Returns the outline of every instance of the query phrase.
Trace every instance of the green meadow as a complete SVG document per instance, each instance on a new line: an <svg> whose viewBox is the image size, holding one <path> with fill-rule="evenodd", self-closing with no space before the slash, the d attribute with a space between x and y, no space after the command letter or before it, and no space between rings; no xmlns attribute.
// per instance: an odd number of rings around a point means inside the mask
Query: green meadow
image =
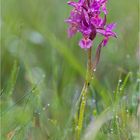
<svg viewBox="0 0 140 140"><path fill-rule="evenodd" d="M64 21L69 15L71 9L66 0L0 0L1 11L0 22L0 33L1 50L0 61L1 67L0 76L1 80L0 99L0 140L76 140L75 131L77 128L77 119L75 115L77 111L77 104L85 79L87 60L87 51L79 47L78 44L81 34L79 33L70 40L67 36L67 30L68 26ZM109 0L107 6L109 13L107 19L108 23L114 22L117 23L115 31L117 34L117 38L111 38L107 46L103 47L101 53L100 61L95 72L89 88L83 122L80 140L140 140L140 71L139 66L140 62L139 33L139 4L138 0ZM102 38L103 37L96 37L92 49L92 59L94 59L96 49Z"/></svg>

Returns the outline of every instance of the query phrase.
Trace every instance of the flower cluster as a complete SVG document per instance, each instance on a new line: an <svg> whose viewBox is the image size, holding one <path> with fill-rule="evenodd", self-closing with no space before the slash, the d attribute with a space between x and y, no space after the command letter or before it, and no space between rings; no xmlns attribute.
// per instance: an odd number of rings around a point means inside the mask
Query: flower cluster
<svg viewBox="0 0 140 140"><path fill-rule="evenodd" d="M106 25L106 16L108 13L106 6L107 0L79 0L78 2L70 1L67 4L73 7L73 9L70 14L70 16L69 18L65 20L69 25L68 32L68 36L71 37L77 33L77 32L81 32L83 37L82 38L79 42L79 46L82 48L87 49L91 47L92 47L92 43L97 34L100 34L104 36L104 37L101 43L100 42L100 46L106 46L107 43L110 37L116 37L116 33L112 31L115 27L116 23L115 25L114 23ZM103 16L103 17L101 16L102 14Z"/></svg>

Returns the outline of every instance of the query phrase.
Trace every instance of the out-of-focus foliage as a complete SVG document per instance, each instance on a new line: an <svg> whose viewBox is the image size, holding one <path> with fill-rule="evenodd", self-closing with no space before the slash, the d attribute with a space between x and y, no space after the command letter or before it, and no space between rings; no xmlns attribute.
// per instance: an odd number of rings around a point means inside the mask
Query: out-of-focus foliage
<svg viewBox="0 0 140 140"><path fill-rule="evenodd" d="M2 34L0 39L1 43L1 79L2 83L1 88L0 102L1 110L1 140L9 139L20 140L28 139L26 140L74 140L74 135L75 123L73 119L73 114L76 101L83 85L86 65L87 55L86 51L81 49L78 45L80 34L71 39L67 39L67 25L63 22L69 15L70 7L68 7L65 0L1 0L1 5L0 30ZM82 139L86 139L87 135L89 140L94 138L98 140L122 140L127 139L132 140L138 139L138 120L140 110L139 91L140 75L138 72L138 63L140 59L138 44L138 0L111 0L108 3L109 16L108 14L108 22L116 21L117 25L116 31L119 38L110 40L108 46L102 49L100 62L95 73L95 77L89 93L86 109ZM95 50L101 38L97 38L94 43L92 55L94 60Z"/></svg>

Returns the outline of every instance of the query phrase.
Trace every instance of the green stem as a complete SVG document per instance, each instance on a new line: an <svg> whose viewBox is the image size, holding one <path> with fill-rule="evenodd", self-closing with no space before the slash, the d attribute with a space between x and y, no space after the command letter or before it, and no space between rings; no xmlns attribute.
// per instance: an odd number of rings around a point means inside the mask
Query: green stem
<svg viewBox="0 0 140 140"><path fill-rule="evenodd" d="M90 83L93 77L93 73L96 71L96 67L99 62L102 45L102 42L101 42L98 47L96 51L95 58L93 62L93 64L91 58L91 53L92 49L90 49L92 48L88 49L88 61L87 66L86 79L82 90L81 93L80 97L76 104L77 105L79 105L79 101L80 102L79 115L76 115L77 121L78 122L76 128L76 140L80 140L81 133L83 125L83 121L85 109L87 97L87 93L89 88Z"/></svg>
<svg viewBox="0 0 140 140"><path fill-rule="evenodd" d="M81 101L79 111L78 123L77 128L77 132L76 136L77 138L75 139L79 140L80 138L81 132L83 125L83 121L85 109L87 97L87 93L89 88L90 82L92 78L92 67L91 54L91 50L92 52L91 48L89 49L88 50L88 60L87 67L86 78L83 88L81 92Z"/></svg>

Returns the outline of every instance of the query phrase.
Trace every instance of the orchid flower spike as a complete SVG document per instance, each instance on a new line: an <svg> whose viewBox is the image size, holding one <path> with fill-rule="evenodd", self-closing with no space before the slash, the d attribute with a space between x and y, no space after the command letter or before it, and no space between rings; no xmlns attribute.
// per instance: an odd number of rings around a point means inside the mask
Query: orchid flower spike
<svg viewBox="0 0 140 140"><path fill-rule="evenodd" d="M80 32L82 34L82 38L79 42L79 46L84 49L88 49L88 48L92 47L92 43L98 33L104 36L103 40L101 41L100 46L106 46L110 37L116 37L116 34L113 30L117 24L113 23L106 25L106 17L108 13L106 6L108 0L79 0L78 2L70 1L69 0L68 5L72 6L73 8L68 19L65 20L65 22L69 24L68 32L68 36L70 37L74 36L77 32ZM104 15L102 19L101 14L103 14Z"/></svg>

